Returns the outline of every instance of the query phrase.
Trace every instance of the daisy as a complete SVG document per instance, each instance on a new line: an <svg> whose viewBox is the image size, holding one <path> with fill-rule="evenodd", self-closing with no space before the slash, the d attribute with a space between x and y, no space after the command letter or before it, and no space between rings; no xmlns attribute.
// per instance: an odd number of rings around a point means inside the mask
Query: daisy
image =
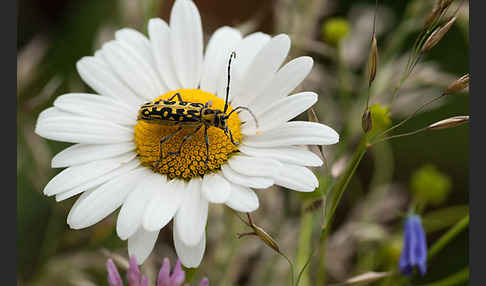
<svg viewBox="0 0 486 286"><path fill-rule="evenodd" d="M120 207L116 228L118 236L123 240L128 240L128 251L141 265L153 249L160 230L173 219L173 241L178 256L185 267L197 267L201 262L205 249L205 232L209 203L223 203L236 211L251 212L258 208L259 200L253 189L265 189L274 184L302 192L311 192L319 185L315 175L306 167L323 165L321 159L302 145L324 145L337 143L340 137L333 129L325 125L311 122L289 121L312 106L318 100L314 92L303 92L288 96L310 72L313 62L310 57L299 57L282 66L290 48L290 38L283 34L274 37L258 32L243 37L238 30L228 27L219 28L211 37L204 53L202 27L199 13L193 2L188 0L177 0L172 8L169 25L160 19L150 19L148 26L148 37L132 29L121 29L115 33L115 40L106 43L94 56L81 58L76 65L82 79L98 94L72 93L59 96L52 107L39 114L35 132L46 139L77 143L57 154L52 160L52 168L66 168L53 178L44 189L44 194L55 197L58 202L80 194L66 220L72 229L82 229L97 223ZM161 139L176 131L178 127L151 124L136 118L141 106L148 101L168 99L179 92L185 102L206 104L211 101L211 108L223 110L228 79L228 60L232 50L238 55L231 67L231 76L228 113L238 106L246 106L256 115L258 128L248 112L233 113L227 122L236 145L221 128L211 127L207 130L209 156L207 157L204 128L185 141L180 153L176 153L187 135L195 128L184 128L162 144L162 157L158 156Z"/></svg>

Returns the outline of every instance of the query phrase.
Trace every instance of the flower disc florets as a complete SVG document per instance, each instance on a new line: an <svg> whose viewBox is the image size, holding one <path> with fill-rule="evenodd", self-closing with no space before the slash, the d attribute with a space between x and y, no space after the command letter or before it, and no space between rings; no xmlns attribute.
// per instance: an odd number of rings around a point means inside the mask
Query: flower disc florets
<svg viewBox="0 0 486 286"><path fill-rule="evenodd" d="M198 176L202 176L220 168L223 163L238 149L232 142L222 129L213 126L209 127L207 133L209 144L209 155L207 164L206 165L207 151L204 131L204 127L202 128L185 142L178 154L169 154L172 152L177 152L181 146L183 139L188 135L195 131L201 125L183 126L182 130L166 141L162 145L162 152L159 151L160 141L167 136L174 133L179 128L177 124L171 125L160 123L151 123L143 121L139 121L135 126L135 141L137 148L137 153L143 164L151 167L154 172L166 174L171 178L178 178L187 179ZM169 92L153 100L167 100L177 93L181 94L183 101L194 103L200 103L204 104L211 102L211 109L224 111L225 101L209 92L197 89L181 89ZM240 142L241 138L240 128L241 122L235 112L227 120L228 129L231 130L232 135L235 142ZM228 106L227 115L232 110L231 106ZM158 161L161 153L162 155L158 164Z"/></svg>

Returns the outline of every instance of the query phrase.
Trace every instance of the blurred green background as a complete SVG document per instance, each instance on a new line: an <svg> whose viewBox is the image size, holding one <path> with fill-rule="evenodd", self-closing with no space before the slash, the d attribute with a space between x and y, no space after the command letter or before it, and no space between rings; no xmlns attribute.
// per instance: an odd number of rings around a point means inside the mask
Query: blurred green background
<svg viewBox="0 0 486 286"><path fill-rule="evenodd" d="M104 264L106 257L99 249L105 249L126 257L126 243L117 237L113 227L116 214L85 230L70 230L65 221L74 199L58 203L42 194L43 187L60 170L49 167L52 156L71 144L44 140L33 132L38 113L51 105L57 96L70 92L90 91L77 74L75 64L81 57L91 55L121 27L130 27L146 33L146 19L159 16L168 22L173 1L89 0L55 0L49 1L19 0L18 5L17 65L18 109L17 224L18 238L18 285L107 285ZM423 213L429 245L468 212L469 168L469 128L467 124L456 128L423 133L390 141L373 147L366 155L352 180L338 209L333 231L346 237L353 245L346 255L341 252L346 245L328 243L328 253L338 266L329 262L328 276L330 281L337 282L366 271L395 270L401 243L401 220L411 199L436 194L439 198L428 203ZM327 150L332 171L339 173L339 161L349 155L359 139L362 111L364 106L362 85L368 52L374 1L329 0L207 1L194 1L200 10L206 41L216 28L223 25L237 26L246 33L259 30L271 34L288 33L292 39L291 57L310 54L315 62L313 72L300 88L319 92L320 98L315 107L320 120L336 129L341 134L341 143ZM281 285L288 277L288 267L282 259L255 239L237 240L235 233L244 231L244 226L222 207L211 208L209 228L215 233L209 240L202 266L195 277L208 276L212 285ZM436 96L454 79L469 72L469 26L468 1L464 1L457 21L438 46L423 58L424 66L417 66L417 75L404 86L399 97L405 99L392 108L392 120L396 123L415 110L424 99ZM379 1L377 24L380 64L371 103L390 104L386 96L397 81L386 77L402 71L396 62L406 60L409 51L435 1ZM256 219L282 244L282 248L294 258L298 257L302 246L299 231L306 213L301 209L312 200L295 193L273 190L259 193L261 208L255 212ZM421 285L442 279L468 266L468 231L460 235L429 264L429 273L423 278L415 277L412 285ZM446 96L439 104L419 114L399 130L411 131L448 117L469 114L469 92ZM174 258L170 228L161 231L157 248L143 271L156 270L164 256ZM371 221L380 229L369 234L361 228L349 234L345 228L350 222L359 221L360 208L382 211L383 219ZM318 212L314 212L310 242L314 242L318 234ZM313 285L316 268L312 263L303 284ZM369 195L383 189L379 200ZM376 285L394 285L392 281L378 281Z"/></svg>

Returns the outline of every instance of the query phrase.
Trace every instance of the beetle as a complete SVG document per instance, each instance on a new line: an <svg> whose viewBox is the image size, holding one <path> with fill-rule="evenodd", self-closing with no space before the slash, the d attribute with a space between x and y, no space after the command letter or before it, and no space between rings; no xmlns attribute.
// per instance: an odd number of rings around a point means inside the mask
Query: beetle
<svg viewBox="0 0 486 286"><path fill-rule="evenodd" d="M255 121L256 127L258 127L258 122L254 114L248 107L240 106L236 107L228 114L226 114L229 105L228 100L229 96L230 74L230 68L232 59L236 57L236 53L232 52L229 59L228 66L228 80L226 88L226 94L224 110L212 109L212 104L210 100L206 104L184 101L180 93L175 94L167 100L160 99L145 103L139 108L137 119L152 124L157 124L167 126L178 126L177 130L161 139L159 143L159 158L155 167L157 169L162 159L162 144L180 132L185 128L190 127L195 127L195 130L184 137L180 146L177 152L168 152L169 155L180 153L184 144L188 140L202 128L204 127L204 134L206 149L206 158L205 162L207 167L209 156L209 139L206 131L211 127L221 128L229 138L234 146L238 146L238 142L234 141L233 136L230 129L228 129L227 121L233 112L244 110L250 113Z"/></svg>

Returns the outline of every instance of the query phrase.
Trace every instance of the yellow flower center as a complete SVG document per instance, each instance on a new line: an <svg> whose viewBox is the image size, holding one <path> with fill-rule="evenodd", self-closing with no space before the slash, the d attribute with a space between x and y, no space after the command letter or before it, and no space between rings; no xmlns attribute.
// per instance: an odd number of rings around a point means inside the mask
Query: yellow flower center
<svg viewBox="0 0 486 286"><path fill-rule="evenodd" d="M229 137L222 129L215 126L210 126L207 131L209 156L206 164L207 150L204 131L205 127L202 122L182 123L182 118L178 121L159 120L152 122L139 120L135 127L135 141L139 158L143 165L150 167L153 171L162 174L167 174L169 178L178 178L187 179L209 173L220 168L223 163L238 149L231 141ZM211 103L210 109L224 111L225 101L213 94L197 89L182 89L169 92L153 100L152 103L162 100L167 100L173 97L176 93L180 93L183 101L190 103ZM227 119L228 130L232 133L234 141L239 143L241 139L240 127L241 123L236 112ZM184 106L178 105L177 96L172 99L176 104L166 106L172 108L171 113L176 113L176 109L184 109ZM180 148L184 138L202 126L198 131L188 138ZM231 111L233 107L229 106L226 115ZM162 144L160 149L160 141L167 138Z"/></svg>

